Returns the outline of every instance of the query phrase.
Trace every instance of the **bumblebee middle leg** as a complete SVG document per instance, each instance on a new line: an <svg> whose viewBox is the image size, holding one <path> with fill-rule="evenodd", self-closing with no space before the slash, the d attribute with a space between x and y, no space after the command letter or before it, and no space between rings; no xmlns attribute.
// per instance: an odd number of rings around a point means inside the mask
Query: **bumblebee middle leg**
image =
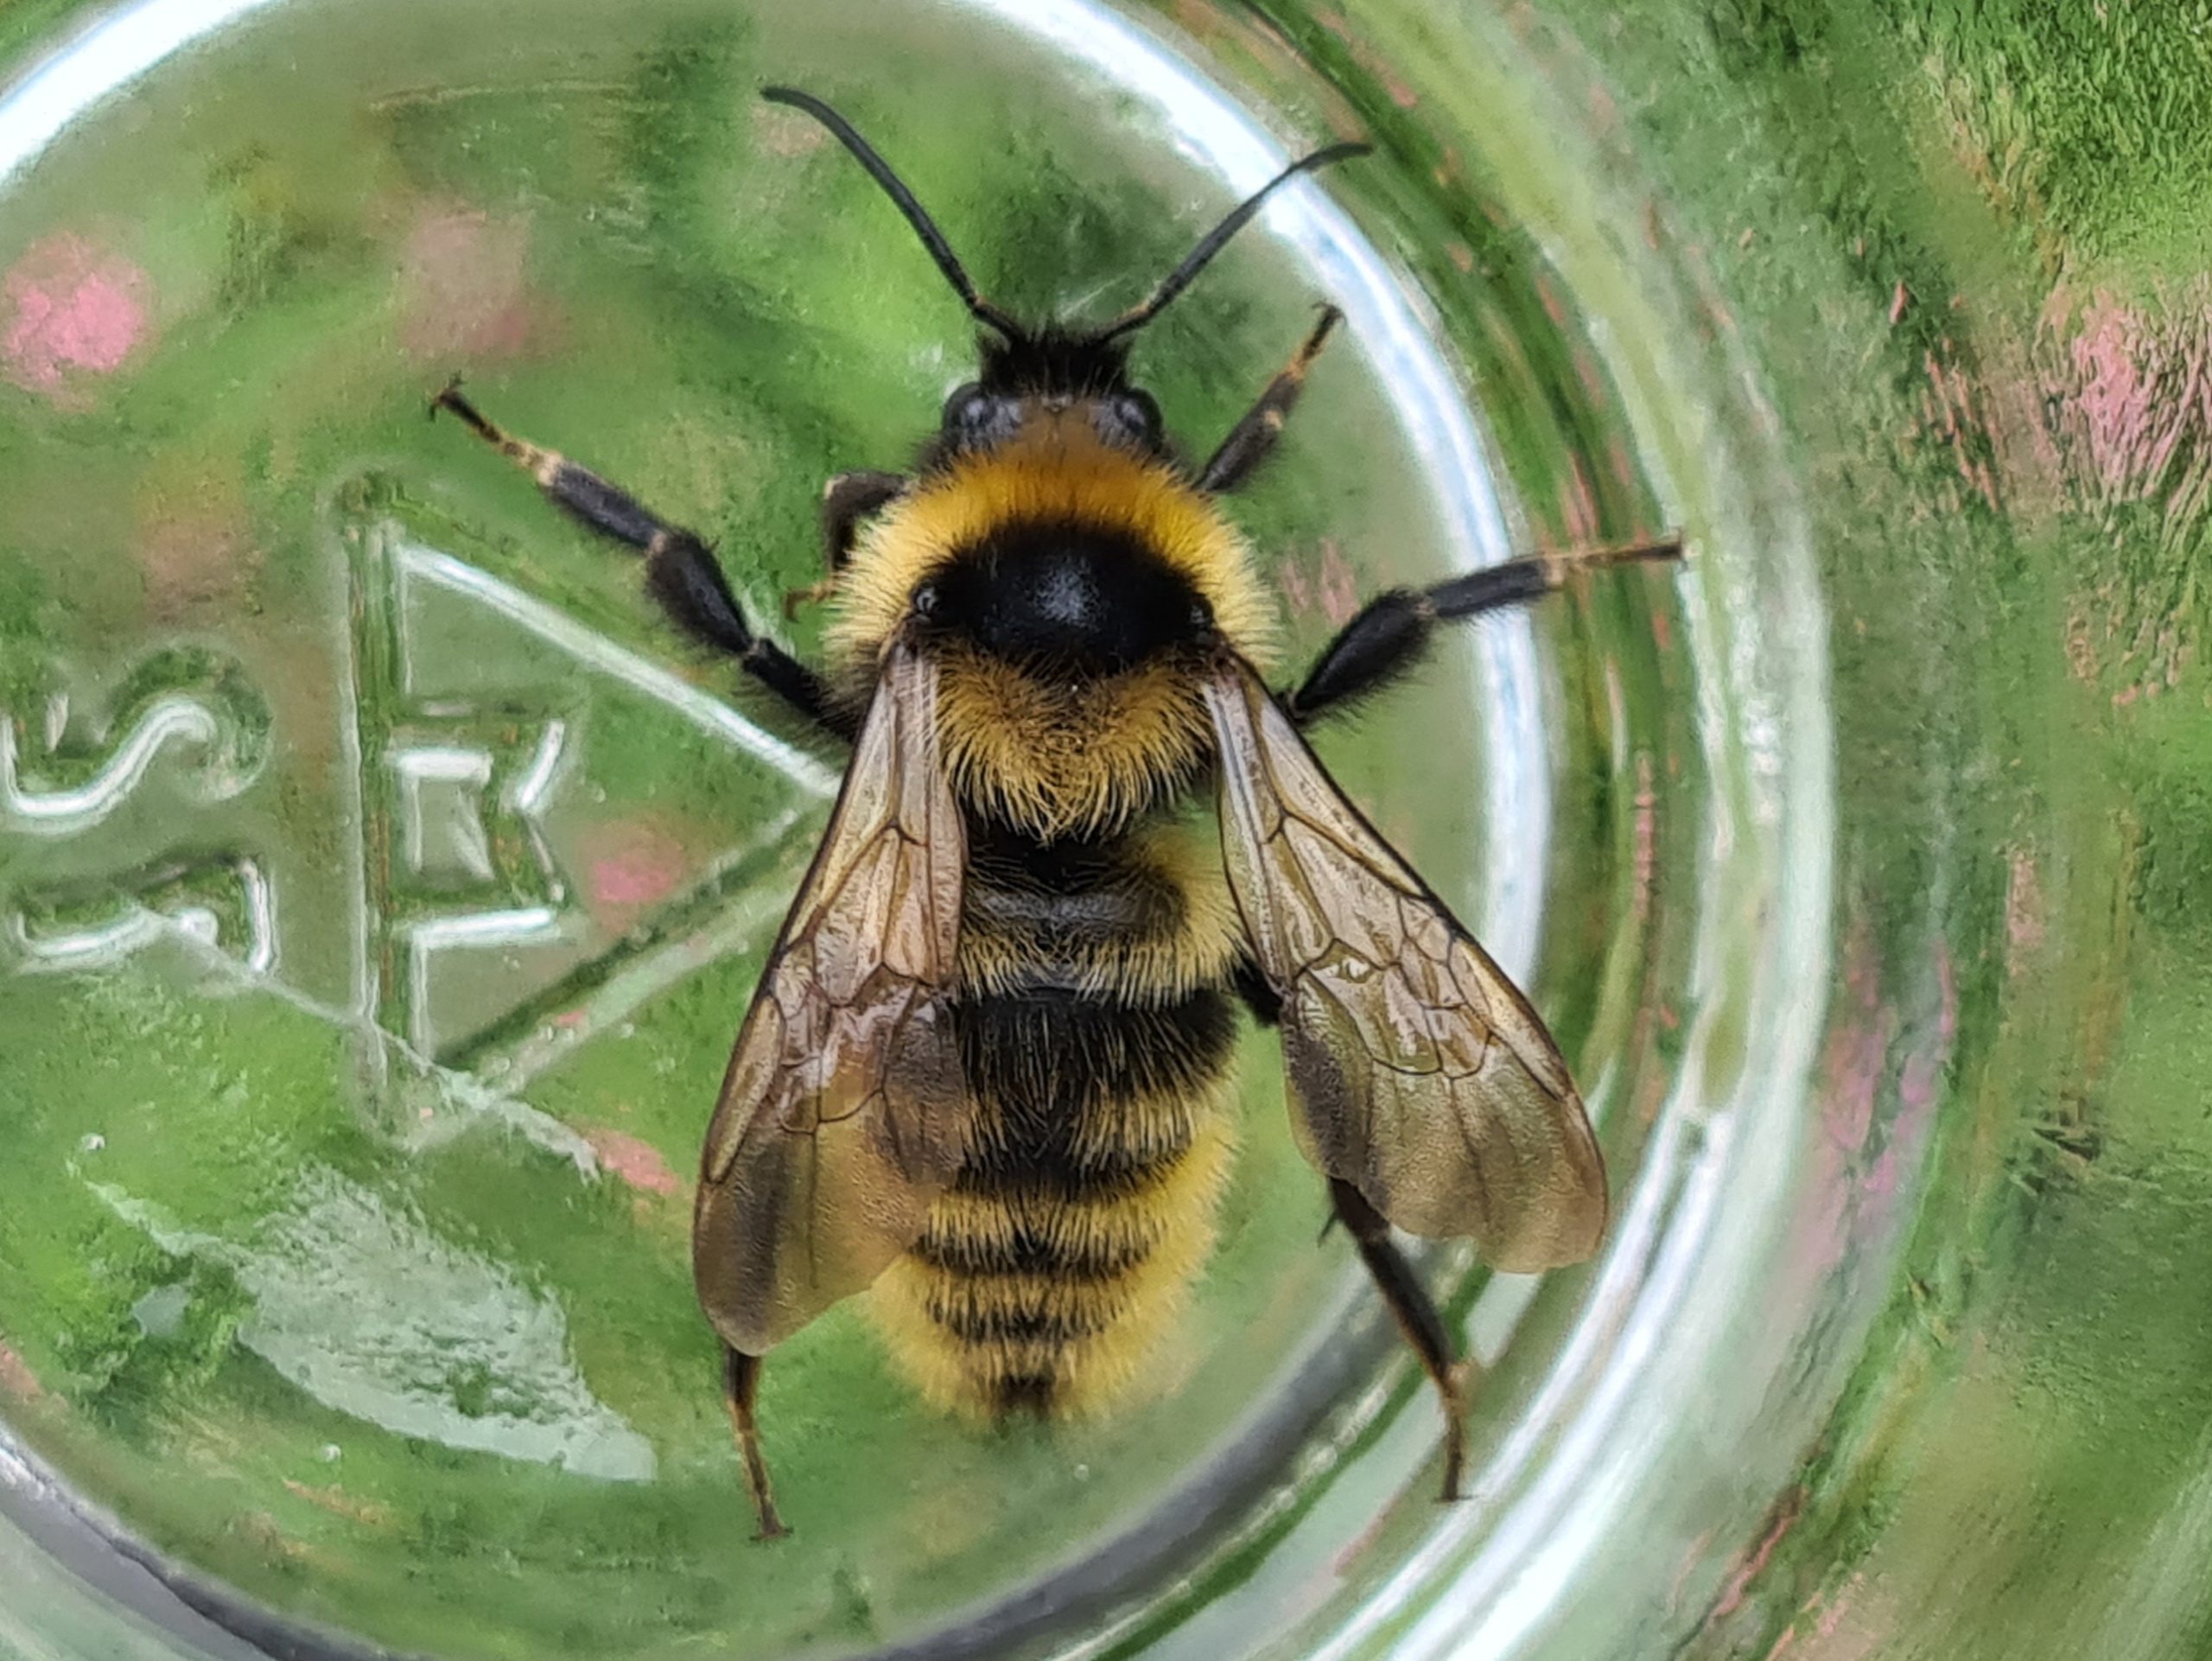
<svg viewBox="0 0 2212 1661"><path fill-rule="evenodd" d="M760 1443L756 1410L757 1391L762 1366L761 1358L747 1355L724 1346L724 1391L726 1405L759 1520L758 1540L775 1539L789 1532L776 1509L770 1479Z"/></svg>
<svg viewBox="0 0 2212 1661"><path fill-rule="evenodd" d="M1199 474L1196 487L1208 494L1231 492L1247 480L1272 451L1302 388L1304 378L1343 315L1332 305L1324 307L1319 319L1286 367L1279 372L1214 452Z"/></svg>
<svg viewBox="0 0 2212 1661"><path fill-rule="evenodd" d="M1454 1359L1451 1340L1434 1306L1412 1268L1391 1238L1388 1223L1352 1185L1332 1177L1329 1185L1335 1219L1344 1224L1398 1327L1440 1394L1446 1422L1445 1467L1440 1500L1450 1503L1459 1499L1465 1455L1465 1378L1468 1364Z"/></svg>
<svg viewBox="0 0 2212 1661"><path fill-rule="evenodd" d="M1656 538L1570 552L1524 557L1458 576L1423 589L1391 589L1371 601L1331 640L1299 686L1282 699L1287 714L1300 726L1378 690L1419 663L1431 643L1436 624L1471 618L1503 607L1529 601L1562 587L1573 573L1621 563L1681 558L1683 550L1679 532Z"/></svg>
<svg viewBox="0 0 2212 1661"><path fill-rule="evenodd" d="M711 552L691 531L667 524L625 490L551 450L505 432L479 411L454 382L432 398L432 414L444 409L531 475L547 498L586 527L639 550L645 559L648 587L667 615L696 641L736 658L746 671L808 718L849 737L849 723L831 708L821 679L812 669L752 629Z"/></svg>

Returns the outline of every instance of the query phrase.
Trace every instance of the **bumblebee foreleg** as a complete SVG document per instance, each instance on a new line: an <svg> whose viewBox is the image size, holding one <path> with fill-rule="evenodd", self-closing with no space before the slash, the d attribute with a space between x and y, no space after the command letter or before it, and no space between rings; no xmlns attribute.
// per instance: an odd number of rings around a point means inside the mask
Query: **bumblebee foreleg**
<svg viewBox="0 0 2212 1661"><path fill-rule="evenodd" d="M1389 1225L1352 1185L1332 1177L1329 1184L1335 1216L1344 1223L1391 1314L1440 1394L1446 1421L1445 1469L1440 1499L1447 1503L1459 1499L1465 1454L1465 1364L1454 1359L1451 1340L1427 1291L1390 1237Z"/></svg>
<svg viewBox="0 0 2212 1661"><path fill-rule="evenodd" d="M1681 558L1683 550L1681 535L1677 531L1660 538L1566 553L1529 556L1465 574L1422 589L1393 589L1377 596L1352 618L1325 647L1300 684L1281 700L1287 713L1300 726L1374 691L1416 665L1428 649L1437 623L1470 619L1503 607L1528 602L1564 586L1573 573L1616 564Z"/></svg>
<svg viewBox="0 0 2212 1661"><path fill-rule="evenodd" d="M831 708L818 675L778 645L753 632L708 547L693 532L665 522L623 489L555 452L505 432L476 409L454 382L433 398L431 410L446 410L533 476L544 495L586 527L641 551L646 560L648 587L670 619L702 645L734 656L747 672L803 715L849 737L849 723Z"/></svg>
<svg viewBox="0 0 2212 1661"><path fill-rule="evenodd" d="M833 575L842 570L849 560L862 521L882 510L908 488L909 481L903 474L874 470L855 470L835 474L823 487L822 510L826 563Z"/></svg>
<svg viewBox="0 0 2212 1661"><path fill-rule="evenodd" d="M727 1408L759 1520L758 1539L765 1541L782 1537L789 1531L776 1510L771 1481L760 1443L756 1410L757 1391L762 1367L761 1358L747 1355L724 1346L724 1393Z"/></svg>
<svg viewBox="0 0 2212 1661"><path fill-rule="evenodd" d="M871 470L855 470L835 474L823 487L821 506L827 576L816 582L785 594L783 608L786 620L795 619L803 606L826 601L835 595L858 538L861 522L887 506L906 491L911 482L902 474Z"/></svg>
<svg viewBox="0 0 2212 1661"><path fill-rule="evenodd" d="M1305 375L1343 315L1335 306L1324 306L1319 319L1286 367L1279 372L1214 452L1199 474L1196 487L1208 494L1231 492L1246 480L1272 451L1302 388Z"/></svg>

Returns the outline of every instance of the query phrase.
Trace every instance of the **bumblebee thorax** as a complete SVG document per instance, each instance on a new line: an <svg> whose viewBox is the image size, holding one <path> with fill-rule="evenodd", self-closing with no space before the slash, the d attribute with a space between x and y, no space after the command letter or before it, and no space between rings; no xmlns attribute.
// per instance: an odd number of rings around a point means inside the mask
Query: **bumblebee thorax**
<svg viewBox="0 0 2212 1661"><path fill-rule="evenodd" d="M921 639L964 647L1053 681L1086 680L1203 651L1213 637L1212 609L1190 579L1123 528L1046 518L1010 519L938 567L911 598Z"/></svg>
<svg viewBox="0 0 2212 1661"><path fill-rule="evenodd" d="M1014 663L1039 665L1051 677L1116 672L1202 638L1220 640L1255 660L1267 657L1271 619L1242 537L1172 462L1102 440L1079 406L1027 418L1002 443L950 456L870 525L838 585L829 646L846 668L868 676L892 633L919 612L928 630Z"/></svg>
<svg viewBox="0 0 2212 1661"><path fill-rule="evenodd" d="M1268 655L1269 614L1241 536L1170 462L1103 442L1074 410L1065 421L1039 416L998 446L952 457L891 506L864 534L839 585L830 643L855 698L872 691L876 662L893 632L909 627L938 667L943 754L963 802L976 812L1045 837L1108 830L1185 788L1206 761L1208 729L1199 688L1205 665L1224 644L1254 659Z"/></svg>

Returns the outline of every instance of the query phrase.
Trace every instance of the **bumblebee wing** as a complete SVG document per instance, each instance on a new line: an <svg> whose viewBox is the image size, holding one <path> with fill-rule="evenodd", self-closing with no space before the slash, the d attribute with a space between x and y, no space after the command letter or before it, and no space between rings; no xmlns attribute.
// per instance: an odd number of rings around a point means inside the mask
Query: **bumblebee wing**
<svg viewBox="0 0 2212 1661"><path fill-rule="evenodd" d="M909 646L894 646L878 685L823 843L789 914L737 1040L707 1137L695 1210L694 1267L701 1301L711 1322L734 1350L758 1356L837 1300L865 1288L919 1236L927 1206L956 1173L965 1146L968 1113L950 1011L965 862L964 830L938 756L935 666Z"/></svg>
<svg viewBox="0 0 2212 1661"><path fill-rule="evenodd" d="M1487 954L1343 795L1252 671L1241 661L1209 679L1205 692L1219 749L1219 805L1225 865L1259 970L1281 1002L1281 1026L1297 1132L1308 1159L1325 1174L1353 1184L1389 1220L1420 1236L1471 1238L1497 1267L1525 1271L1581 1260L1597 1248L1608 1209L1603 1164L1563 1059L1535 1011Z"/></svg>

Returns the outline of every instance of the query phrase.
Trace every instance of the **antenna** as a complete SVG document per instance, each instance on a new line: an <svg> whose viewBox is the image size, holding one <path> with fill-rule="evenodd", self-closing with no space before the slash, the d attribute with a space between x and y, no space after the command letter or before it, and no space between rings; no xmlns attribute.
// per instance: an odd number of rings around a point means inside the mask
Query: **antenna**
<svg viewBox="0 0 2212 1661"><path fill-rule="evenodd" d="M1253 218L1273 192L1295 177L1343 161L1370 153L1373 147L1363 142L1344 142L1325 147L1293 162L1230 213L1154 290L1143 302L1091 336L1095 343L1105 343L1146 325L1180 294L1236 232Z"/></svg>
<svg viewBox="0 0 2212 1661"><path fill-rule="evenodd" d="M895 204L918 236L937 266L976 320L1013 341L1027 338L1020 326L1006 313L982 297L941 232L904 182L853 125L826 103L804 92L784 86L763 87L763 99L799 109L815 118L842 143Z"/></svg>

